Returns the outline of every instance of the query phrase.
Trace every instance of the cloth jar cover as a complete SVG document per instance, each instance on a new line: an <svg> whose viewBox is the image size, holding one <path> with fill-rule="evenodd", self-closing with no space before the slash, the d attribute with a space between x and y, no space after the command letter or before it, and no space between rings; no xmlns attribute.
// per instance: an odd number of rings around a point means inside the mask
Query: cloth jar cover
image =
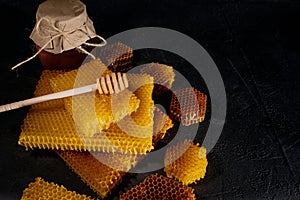
<svg viewBox="0 0 300 200"><path fill-rule="evenodd" d="M96 36L95 30L92 22L88 16L85 4L78 0L48 0L39 5L36 15L36 24L30 36L30 37L38 46L42 47L46 45L44 50L56 54L61 53L68 50L73 49L81 45L90 39ZM48 45L45 44L49 43Z"/></svg>

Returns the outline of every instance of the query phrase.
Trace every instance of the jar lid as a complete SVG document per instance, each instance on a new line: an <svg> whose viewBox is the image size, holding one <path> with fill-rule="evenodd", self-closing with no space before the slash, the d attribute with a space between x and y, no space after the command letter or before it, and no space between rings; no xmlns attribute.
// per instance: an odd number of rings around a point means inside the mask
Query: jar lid
<svg viewBox="0 0 300 200"><path fill-rule="evenodd" d="M53 53L57 54L78 47L90 39L97 36L94 28L93 23L88 16L87 13L85 4L78 0L48 0L39 5L36 15L36 24L30 36L30 37L38 46L43 47L45 46L44 50Z"/></svg>

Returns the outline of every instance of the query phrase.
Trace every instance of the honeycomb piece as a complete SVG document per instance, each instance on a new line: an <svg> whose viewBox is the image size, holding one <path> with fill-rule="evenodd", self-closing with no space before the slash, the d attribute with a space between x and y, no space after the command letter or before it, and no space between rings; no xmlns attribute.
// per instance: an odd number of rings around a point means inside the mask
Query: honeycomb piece
<svg viewBox="0 0 300 200"><path fill-rule="evenodd" d="M140 100L140 104L136 112L134 112L129 116L124 117L124 118L116 123L112 124L109 129L103 131L109 140L123 153L131 152L135 154L148 152L153 149L152 143L153 127L153 119L154 101L152 100L153 82L153 78L147 75L132 74L128 74L129 86L129 90L133 91L136 97ZM119 135L119 140L114 140L109 135ZM138 150L138 142L139 142L142 150L143 149L147 151ZM112 105L119 102L113 100ZM128 152L128 146L131 147ZM112 109L116 109L113 105Z"/></svg>
<svg viewBox="0 0 300 200"><path fill-rule="evenodd" d="M81 200L92 200L92 198L88 196L84 195L77 194L76 192L67 190L64 186L60 186L56 184L51 182L51 183L44 181L41 177L37 177L34 182L30 183L28 188L25 189L21 198L21 200L33 200L58 199L63 199L68 200L66 199Z"/></svg>
<svg viewBox="0 0 300 200"><path fill-rule="evenodd" d="M174 81L175 74L173 70L173 67L166 65L158 63L150 63L145 67L140 70L141 73L148 74L154 77L154 84L155 82L154 93L157 94L161 94L168 91L172 86L172 84Z"/></svg>
<svg viewBox="0 0 300 200"><path fill-rule="evenodd" d="M206 156L206 149L203 147L199 147L199 144L193 144L190 140L186 140L182 142L168 148L165 155L165 166L164 170L169 178L174 178L179 181L186 185L193 183L199 180L205 176L206 170L208 163ZM185 148L187 150L184 152Z"/></svg>
<svg viewBox="0 0 300 200"><path fill-rule="evenodd" d="M179 200L183 199L186 200L192 200L196 199L193 188L186 186L185 186L178 182L160 175L154 174L146 178L146 179L136 186L132 188L125 193L121 195L120 196L120 200L142 200L151 199L170 200L168 199Z"/></svg>
<svg viewBox="0 0 300 200"><path fill-rule="evenodd" d="M138 87L137 83L141 84L145 82L148 83L137 89L134 93L140 100L141 104L145 107L137 110L131 117L132 121L136 122L138 126L130 126L130 124L126 123L127 127L126 130L130 130L130 132L124 132L115 124L111 125L107 130L104 130L92 136L80 135L78 133L70 113L63 107L52 109L31 109L24 121L21 134L19 138L19 144L26 147L26 149L31 148L53 149L85 151L118 152L123 153L128 152L132 153L145 154L153 149L152 141L153 123L153 110L152 108L154 104L150 94L152 93L153 81L151 85L151 77L143 75L132 75L132 82L129 82L132 89ZM38 84L37 90L48 88L50 90L49 85L42 85ZM52 74L57 72L48 71L44 72ZM41 78L49 77L52 75L46 75ZM123 122L128 121L128 116ZM43 79L40 83L45 83ZM146 136L141 138L140 135ZM35 91L38 93L41 91Z"/></svg>
<svg viewBox="0 0 300 200"><path fill-rule="evenodd" d="M139 105L139 99L127 89L117 94L109 95L100 95L98 92L94 93L89 93L72 97L64 98L66 110L76 119L76 124L80 134L91 136L100 130L106 129L113 123L123 118L134 111L136 111ZM91 84L96 83L96 79L108 73L110 73L105 66L100 60L96 59L81 66L79 70L73 70L69 72L58 75L50 81L54 92L58 92L69 89L84 86ZM118 102L113 104L115 113L112 113L112 102Z"/></svg>
<svg viewBox="0 0 300 200"><path fill-rule="evenodd" d="M116 169L111 168L97 160L93 155L88 152L63 151L57 151L58 154L75 173L93 190L103 198L105 198L111 191L121 180L121 179L125 174L125 172L119 171ZM112 156L117 157L113 154L109 154L110 158Z"/></svg>
<svg viewBox="0 0 300 200"><path fill-rule="evenodd" d="M132 68L133 67L132 63L133 57L133 49L122 43L118 42L116 43L108 44L100 49L98 54L96 53L99 58L103 61L110 71L114 72L126 72Z"/></svg>
<svg viewBox="0 0 300 200"><path fill-rule="evenodd" d="M179 90L175 91L172 95L172 98L170 106L170 117L178 121L181 121L183 125L188 126L203 121L205 117L206 109L207 96L203 93L194 88L187 88ZM180 102L181 104L178 103Z"/></svg>
<svg viewBox="0 0 300 200"><path fill-rule="evenodd" d="M129 86L129 90L133 92L138 99L140 99L140 103L138 108L137 111L132 113L131 116L133 120L136 124L140 126L144 126L153 127L153 116L154 102L152 99L152 94L154 86L154 82L153 77L149 76L150 75L132 74L128 74ZM143 116L142 118L138 116ZM151 136L152 134L152 129L151 131Z"/></svg>
<svg viewBox="0 0 300 200"><path fill-rule="evenodd" d="M153 149L152 142L152 138L140 138L131 136L120 130L120 128L114 125L112 126L101 134L92 136L80 136L77 132L71 116L63 109L55 109L57 110L34 112L30 112L25 119L19 139L19 144L26 147L26 149L30 148L51 149L86 151L117 152L125 152L145 154L147 152ZM139 132L138 130L134 130L136 136Z"/></svg>
<svg viewBox="0 0 300 200"><path fill-rule="evenodd" d="M142 159L146 156L145 155L133 154L127 154L95 152L91 153L87 152L65 151L58 150L57 153L66 163L86 184L104 199L121 180L124 175ZM153 145L155 146L165 133L171 126L171 120L162 112L157 108L155 108L154 115L154 126L153 130L161 130L153 137ZM164 124L161 128L161 126L164 122ZM160 127L156 127L157 124ZM167 119L164 121L165 117Z"/></svg>
<svg viewBox="0 0 300 200"><path fill-rule="evenodd" d="M131 136L141 139L145 139L152 140L153 126L153 117L154 101L152 100L153 82L153 78L147 75L132 74L128 74L129 86L129 90L133 92L136 97L140 100L139 106L136 111L131 114L126 116L121 120L116 123L111 125L109 129L104 131L105 133L114 132L118 132L122 135L124 134L128 134ZM114 113L118 108L113 105L119 104L119 99L112 99L112 109Z"/></svg>

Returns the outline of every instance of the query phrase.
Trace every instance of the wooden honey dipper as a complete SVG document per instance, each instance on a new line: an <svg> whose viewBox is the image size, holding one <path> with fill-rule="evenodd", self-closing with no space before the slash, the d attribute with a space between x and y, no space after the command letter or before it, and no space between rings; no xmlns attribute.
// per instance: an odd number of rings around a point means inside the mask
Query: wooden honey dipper
<svg viewBox="0 0 300 200"><path fill-rule="evenodd" d="M59 99L67 97L74 96L86 93L92 92L98 90L100 94L112 94L116 93L116 94L128 88L128 81L127 77L125 73L121 74L119 71L117 74L113 73L110 75L107 74L105 77L98 78L96 81L96 84L93 84L81 87L63 91L46 95L41 96L32 98L29 99L16 102L7 104L0 106L0 112L3 112L35 104L51 100Z"/></svg>

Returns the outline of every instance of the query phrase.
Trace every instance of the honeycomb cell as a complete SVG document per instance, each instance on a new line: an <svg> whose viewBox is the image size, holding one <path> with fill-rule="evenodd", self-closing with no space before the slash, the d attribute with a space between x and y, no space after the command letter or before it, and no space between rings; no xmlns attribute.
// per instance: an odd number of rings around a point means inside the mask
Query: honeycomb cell
<svg viewBox="0 0 300 200"><path fill-rule="evenodd" d="M208 163L206 156L206 149L203 147L199 147L199 144L193 144L191 140L186 140L175 145L168 148L165 155L165 166L164 170L169 178L174 178L179 181L186 185L194 183L204 177L206 172L206 168Z"/></svg>
<svg viewBox="0 0 300 200"><path fill-rule="evenodd" d="M142 159L146 156L145 155L133 154L128 154L93 152L93 154L86 152L67 151L63 151L59 150L57 153L76 174L92 189L96 192L103 198L107 196L112 190L121 180L124 175ZM155 108L154 115L154 126L161 125L165 121L157 121L166 118L165 125L161 128L154 127L153 130L159 130L161 131L154 136L153 145L155 146L160 139L171 126L170 123L170 119L162 112L157 108Z"/></svg>
<svg viewBox="0 0 300 200"><path fill-rule="evenodd" d="M121 195L120 196L120 200L131 200L135 198L137 199L141 199L146 197L146 199L153 199L168 200L170 199L179 200L183 199L188 200L192 200L196 199L193 188L183 185L182 184L178 182L163 176L155 174L148 176L143 182L142 182L138 185L133 188L132 188L125 193ZM159 183L160 185L164 185L167 187L158 187ZM174 190L177 186L178 190Z"/></svg>
<svg viewBox="0 0 300 200"><path fill-rule="evenodd" d="M130 47L122 43L118 42L110 44L108 44L105 46L100 48L99 53L97 51L96 54L112 72L126 72L132 68L133 67L132 63L133 59L133 49Z"/></svg>
<svg viewBox="0 0 300 200"><path fill-rule="evenodd" d="M170 107L170 115L172 119L179 121L181 121L183 125L188 126L192 124L193 124L204 121L206 110L206 108L207 96L203 93L196 89L191 87L192 88L186 88L173 92Z"/></svg>
<svg viewBox="0 0 300 200"><path fill-rule="evenodd" d="M82 135L78 133L71 115L64 106L52 107L49 109L36 107L31 108L24 121L21 134L19 138L19 144L28 148L56 149L63 150L92 151L129 153L145 154L153 149L152 141L153 127L153 110L154 104L151 96L153 88L153 79L149 76L136 74L138 75L128 75L129 80L131 80L129 89L134 89L133 93L140 102L140 106L131 116L124 117L120 124L126 124L129 131L129 133L122 130L118 125L114 123L108 128L90 136L86 135ZM52 92L49 85L43 85L47 80L41 80L37 86L37 94L41 93L41 91L48 93ZM41 79L45 79L57 75L57 72L49 71L44 71ZM127 123L129 119L134 122L135 126L131 126ZM118 103L118 99L116 98L114 102Z"/></svg>
<svg viewBox="0 0 300 200"><path fill-rule="evenodd" d="M174 81L175 74L172 66L164 65L166 64L155 63L151 63L141 69L140 72L141 73L148 74L153 77L154 77L154 81L155 85L154 90L153 92L156 94L162 94L171 89L172 85L172 84Z"/></svg>
<svg viewBox="0 0 300 200"><path fill-rule="evenodd" d="M63 199L84 200L91 200L94 198L89 197L89 196L77 194L76 192L67 190L64 186L60 186L56 184L51 182L51 183L44 181L41 177L37 177L34 182L30 183L28 187L23 192L23 196L22 194L21 200L50 200Z"/></svg>

